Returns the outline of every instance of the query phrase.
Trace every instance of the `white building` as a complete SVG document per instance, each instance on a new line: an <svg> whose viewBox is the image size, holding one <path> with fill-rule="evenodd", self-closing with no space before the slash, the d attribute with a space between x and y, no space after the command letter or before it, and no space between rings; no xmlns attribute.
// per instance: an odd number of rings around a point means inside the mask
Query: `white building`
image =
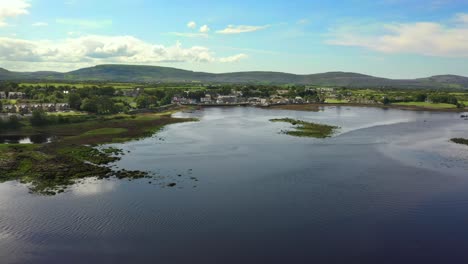
<svg viewBox="0 0 468 264"><path fill-rule="evenodd" d="M203 103L208 104L212 102L212 98L211 95L207 94L207 95L204 96L206 97L202 97L200 100L202 104Z"/></svg>
<svg viewBox="0 0 468 264"><path fill-rule="evenodd" d="M233 96L229 95L227 96L218 96L217 101L218 104L225 104L236 103L237 101L237 96Z"/></svg>

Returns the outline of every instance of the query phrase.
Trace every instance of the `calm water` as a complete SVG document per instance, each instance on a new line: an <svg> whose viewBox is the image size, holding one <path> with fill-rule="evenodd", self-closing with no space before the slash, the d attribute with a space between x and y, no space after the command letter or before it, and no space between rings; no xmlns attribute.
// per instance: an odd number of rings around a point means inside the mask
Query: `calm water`
<svg viewBox="0 0 468 264"><path fill-rule="evenodd" d="M130 181L92 179L74 186L68 192L52 197L45 197L28 194L27 187L15 182L0 184L0 263L255 263L468 263L468 147L447 142L451 137L468 136L468 122L459 118L459 114L419 112L365 108L329 107L320 112L304 112L247 108L213 108L195 112L177 114L184 117L198 117L202 121L171 125L155 137L115 146L131 152L115 165L127 169L145 169L157 174L161 179ZM268 122L270 118L289 117L342 126L339 134L329 139L296 138L277 133L290 125ZM175 188L161 187L171 182L177 183Z"/></svg>

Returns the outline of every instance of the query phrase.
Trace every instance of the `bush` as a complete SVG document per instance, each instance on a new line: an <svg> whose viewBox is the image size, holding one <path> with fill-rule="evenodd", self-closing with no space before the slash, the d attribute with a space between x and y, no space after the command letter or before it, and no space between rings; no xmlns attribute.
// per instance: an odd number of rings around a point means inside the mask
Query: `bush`
<svg viewBox="0 0 468 264"><path fill-rule="evenodd" d="M32 117L30 118L30 122L32 126L42 126L50 124L46 113L42 110L34 110L32 113Z"/></svg>
<svg viewBox="0 0 468 264"><path fill-rule="evenodd" d="M18 116L14 115L10 116L8 121L8 125L10 129L15 129L20 127L21 126Z"/></svg>
<svg viewBox="0 0 468 264"><path fill-rule="evenodd" d="M16 129L22 126L21 125L21 124L18 117L19 116L13 115L6 120L0 119L0 130Z"/></svg>

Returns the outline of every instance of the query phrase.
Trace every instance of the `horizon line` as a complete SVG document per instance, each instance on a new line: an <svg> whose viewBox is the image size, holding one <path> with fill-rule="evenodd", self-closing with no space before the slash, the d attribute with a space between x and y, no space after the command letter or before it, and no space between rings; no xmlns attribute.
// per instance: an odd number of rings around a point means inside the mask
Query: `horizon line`
<svg viewBox="0 0 468 264"><path fill-rule="evenodd" d="M338 70L334 71L329 71L303 74L287 72L266 70L253 70L225 72L219 72L219 73L203 71L196 71L187 69L168 66L151 65L143 64L131 64L106 63L102 64L98 64L91 66L83 67L68 71L55 71L47 70L25 71L14 71L0 66L0 69L3 69L9 72L18 73L31 73L44 72L59 73L63 74L72 72L84 69L92 68L100 66L122 66L145 67L152 67L167 68L186 71L191 72L200 73L204 73L217 75L239 73L252 73L256 72L267 73L290 74L290 75L303 76L323 74L332 73L347 73L358 74L376 78L379 78L393 80L414 80L434 77L441 76L456 76L461 77L468 78L468 75L462 75L447 73L443 74L439 74L422 77L408 78L395 78L383 77L364 73L349 71L342 71Z"/></svg>

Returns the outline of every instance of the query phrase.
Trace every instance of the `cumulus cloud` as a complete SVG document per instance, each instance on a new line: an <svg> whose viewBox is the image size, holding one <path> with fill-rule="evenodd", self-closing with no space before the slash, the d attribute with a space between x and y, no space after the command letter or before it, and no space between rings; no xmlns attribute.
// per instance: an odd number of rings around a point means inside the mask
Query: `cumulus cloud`
<svg viewBox="0 0 468 264"><path fill-rule="evenodd" d="M48 23L44 22L35 22L37 23L33 23L32 26L37 27L41 27L48 26Z"/></svg>
<svg viewBox="0 0 468 264"><path fill-rule="evenodd" d="M430 22L403 23L397 24L385 24L380 27L380 33L368 33L360 32L358 27L346 27L335 29L331 32L332 38L326 42L333 45L361 47L385 53L410 53L430 56L449 57L468 57L468 22L468 14L458 14L455 24L449 25L445 25L440 23Z"/></svg>
<svg viewBox="0 0 468 264"><path fill-rule="evenodd" d="M248 57L246 54L239 54L231 56L228 57L220 58L219 61L224 63L228 63L237 62Z"/></svg>
<svg viewBox="0 0 468 264"><path fill-rule="evenodd" d="M265 29L269 27L270 25L259 26L239 25L237 26L233 25L229 25L228 27L222 30L217 31L217 33L222 34L237 34L244 33L253 32Z"/></svg>
<svg viewBox="0 0 468 264"><path fill-rule="evenodd" d="M192 21L191 21L187 23L187 27L191 29L195 29L197 26L196 22Z"/></svg>
<svg viewBox="0 0 468 264"><path fill-rule="evenodd" d="M0 0L0 28L1 26L5 26L8 24L4 21L8 18L28 14L28 10L30 6L30 5L27 0Z"/></svg>
<svg viewBox="0 0 468 264"><path fill-rule="evenodd" d="M37 44L30 41L18 39L6 38L0 38L0 59L3 61L21 61L21 60L34 62L39 60L39 57L37 53Z"/></svg>
<svg viewBox="0 0 468 264"><path fill-rule="evenodd" d="M217 58L211 50L205 47L196 46L185 48L178 42L174 45L168 46L152 44L131 36L105 36L91 35L56 41L43 40L41 41L33 41L11 38L0 38L0 60L6 62L31 62L71 64L86 63L91 65L105 63L117 63L146 64L166 62L199 62L203 63L212 62L234 62L246 57L244 54L241 54L225 58Z"/></svg>
<svg viewBox="0 0 468 264"><path fill-rule="evenodd" d="M208 33L210 31L210 27L209 29L208 25L204 25L200 27L199 31L202 33Z"/></svg>

